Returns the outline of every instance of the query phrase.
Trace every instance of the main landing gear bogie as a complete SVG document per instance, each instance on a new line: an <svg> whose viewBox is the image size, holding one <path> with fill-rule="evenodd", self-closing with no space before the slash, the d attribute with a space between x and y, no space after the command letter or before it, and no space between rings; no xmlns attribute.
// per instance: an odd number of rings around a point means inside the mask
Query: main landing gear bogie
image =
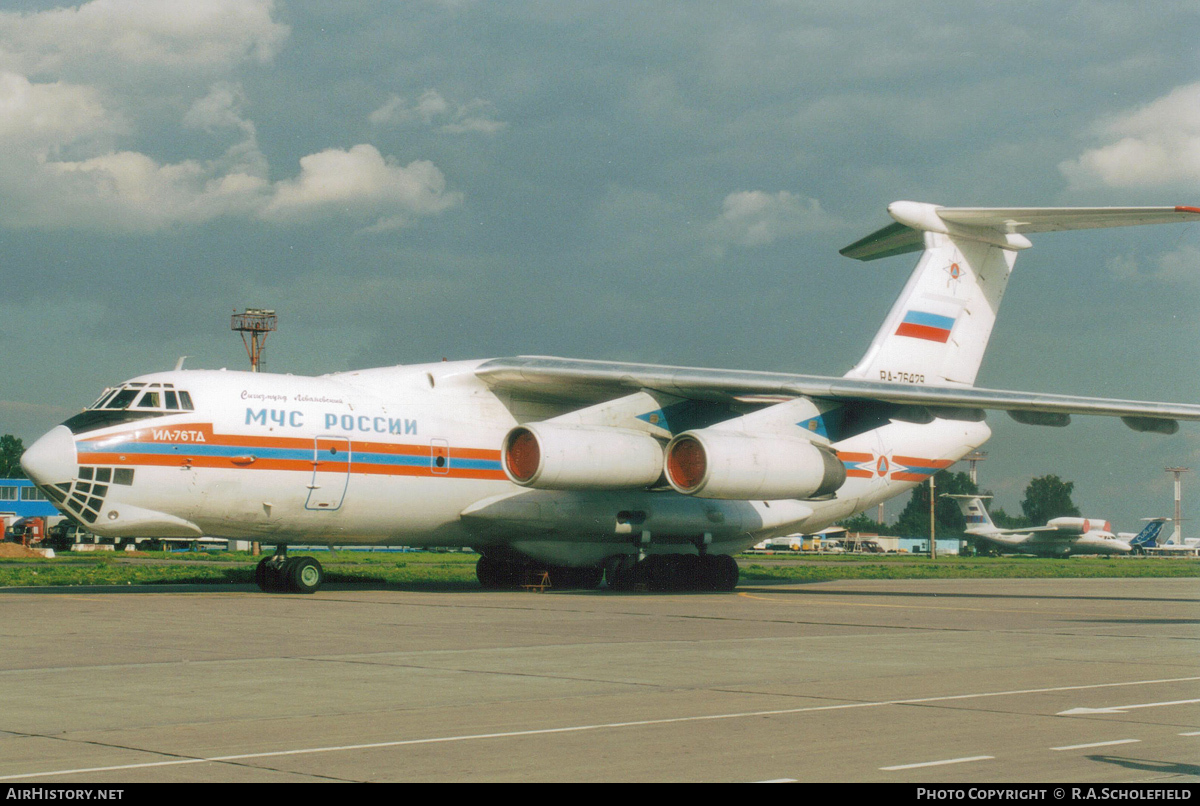
<svg viewBox="0 0 1200 806"><path fill-rule="evenodd" d="M289 557L278 553L260 560L255 571L255 582L262 591L270 592L315 593L324 582L324 572L320 563L313 557Z"/></svg>
<svg viewBox="0 0 1200 806"><path fill-rule="evenodd" d="M511 560L483 555L477 563L476 576L482 586L489 589L517 589L527 585L539 586L545 573L551 589L594 589L599 586L603 576L603 567L590 567L544 566L518 560Z"/></svg>
<svg viewBox="0 0 1200 806"><path fill-rule="evenodd" d="M735 589L739 578L739 569L733 557L726 555L659 554L647 556L639 561L629 554L610 559L605 568L609 589L624 591L644 589L651 591L676 591L728 592Z"/></svg>

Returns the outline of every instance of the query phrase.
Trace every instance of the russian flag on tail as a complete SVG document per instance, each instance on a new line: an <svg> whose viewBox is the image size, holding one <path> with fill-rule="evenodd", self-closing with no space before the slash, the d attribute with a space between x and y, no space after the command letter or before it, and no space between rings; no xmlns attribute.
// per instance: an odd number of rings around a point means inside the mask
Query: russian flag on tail
<svg viewBox="0 0 1200 806"><path fill-rule="evenodd" d="M910 337L942 343L947 342L955 322L955 318L910 309L906 314L896 331L896 335Z"/></svg>

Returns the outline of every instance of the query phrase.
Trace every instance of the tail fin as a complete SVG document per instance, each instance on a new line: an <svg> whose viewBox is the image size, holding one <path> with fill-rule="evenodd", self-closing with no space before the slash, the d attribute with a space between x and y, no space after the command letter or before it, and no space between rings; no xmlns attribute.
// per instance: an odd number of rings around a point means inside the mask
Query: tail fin
<svg viewBox="0 0 1200 806"><path fill-rule="evenodd" d="M1135 536L1129 540L1130 547L1150 547L1152 548L1157 546L1157 539L1168 519L1166 518L1151 518L1146 526Z"/></svg>
<svg viewBox="0 0 1200 806"><path fill-rule="evenodd" d="M910 278L861 361L847 373L847 377L942 386L973 386L1017 253L1032 245L1021 233L1195 220L1199 209L1184 207L1127 208L949 208L914 202L894 202L887 209L896 222L840 250L847 257L866 260L925 250Z"/></svg>
<svg viewBox="0 0 1200 806"><path fill-rule="evenodd" d="M956 500L966 521L967 531L991 531L997 528L991 519L984 504L984 499L990 499L991 495L955 494L947 494L943 496Z"/></svg>

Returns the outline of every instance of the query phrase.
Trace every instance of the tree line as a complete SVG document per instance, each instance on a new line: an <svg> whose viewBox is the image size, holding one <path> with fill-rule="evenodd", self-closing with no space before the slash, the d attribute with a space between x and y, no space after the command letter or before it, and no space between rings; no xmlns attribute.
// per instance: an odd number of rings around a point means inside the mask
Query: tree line
<svg viewBox="0 0 1200 806"><path fill-rule="evenodd" d="M999 528L1020 528L1043 525L1052 518L1068 516L1079 517L1081 512L1071 499L1075 483L1061 480L1056 474L1033 478L1025 489L1020 515L1010 515L1000 507L988 508L993 521ZM927 482L914 487L909 501L894 523L879 524L870 513L864 512L838 523L850 531L882 533L911 538L928 538L930 531L930 490ZM989 491L980 490L967 473L943 470L934 475L937 498L934 508L938 538L954 538L965 534L966 523L959 506L953 499L943 498L942 494L968 494L991 495Z"/></svg>
<svg viewBox="0 0 1200 806"><path fill-rule="evenodd" d="M4 434L0 439L0 478L17 478L22 479L26 477L18 462L25 448L21 439L10 434Z"/></svg>

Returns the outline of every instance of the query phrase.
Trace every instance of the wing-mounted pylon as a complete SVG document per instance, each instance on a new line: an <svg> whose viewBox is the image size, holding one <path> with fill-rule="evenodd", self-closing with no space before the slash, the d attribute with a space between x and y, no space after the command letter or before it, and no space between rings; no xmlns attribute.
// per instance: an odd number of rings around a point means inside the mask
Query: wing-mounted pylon
<svg viewBox="0 0 1200 806"><path fill-rule="evenodd" d="M817 499L833 495L846 481L845 466L831 447L824 415L837 408L834 404L799 397L707 428L686 431L675 436L666 448L666 480L678 492L699 497L729 499Z"/></svg>
<svg viewBox="0 0 1200 806"><path fill-rule="evenodd" d="M502 465L508 478L521 486L551 490L612 490L645 488L655 485L663 474L663 443L672 436L668 411L683 401L665 394L640 391L633 394L577 410L546 420L518 425L509 431L502 443Z"/></svg>

